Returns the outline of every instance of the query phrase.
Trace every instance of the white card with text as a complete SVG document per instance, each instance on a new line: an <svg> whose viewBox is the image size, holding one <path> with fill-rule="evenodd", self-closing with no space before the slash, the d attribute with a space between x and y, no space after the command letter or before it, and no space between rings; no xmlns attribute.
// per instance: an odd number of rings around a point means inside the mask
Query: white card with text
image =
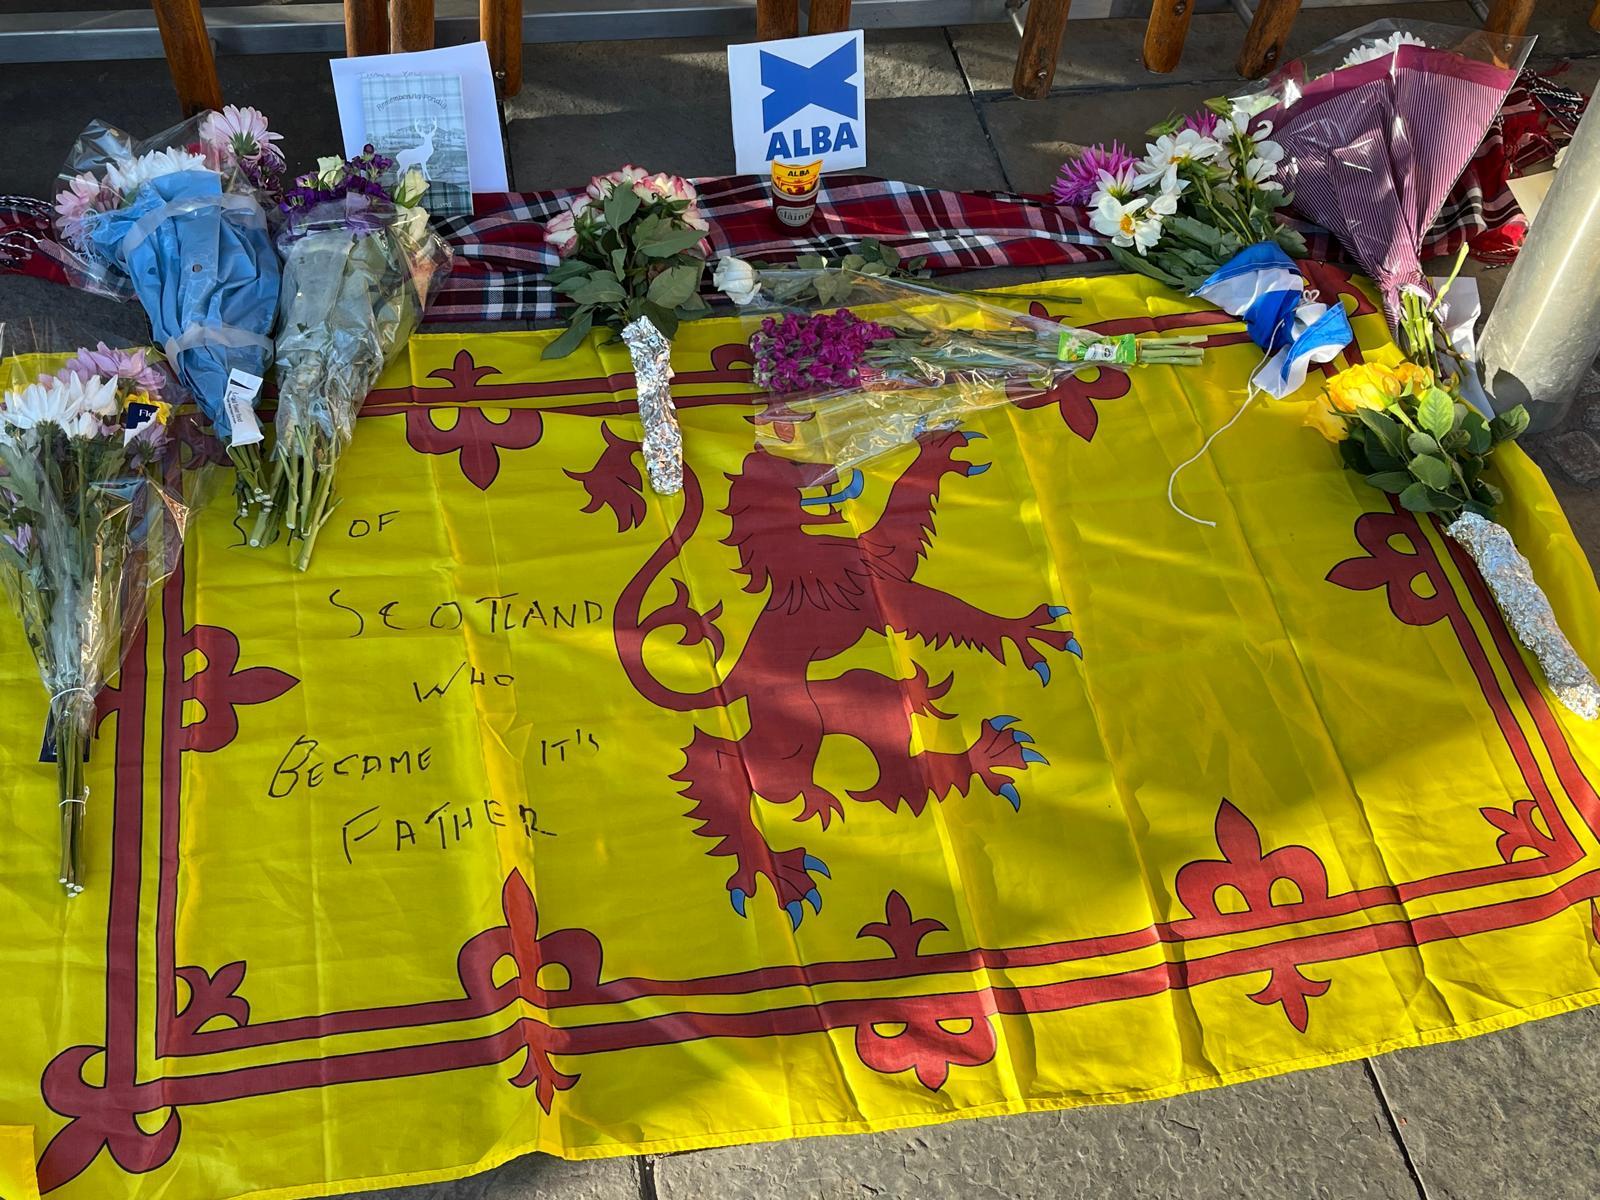
<svg viewBox="0 0 1600 1200"><path fill-rule="evenodd" d="M802 163L823 160L823 171L859 169L866 165L864 42L861 30L728 46L728 67L737 168L740 173L768 175L770 162Z"/></svg>

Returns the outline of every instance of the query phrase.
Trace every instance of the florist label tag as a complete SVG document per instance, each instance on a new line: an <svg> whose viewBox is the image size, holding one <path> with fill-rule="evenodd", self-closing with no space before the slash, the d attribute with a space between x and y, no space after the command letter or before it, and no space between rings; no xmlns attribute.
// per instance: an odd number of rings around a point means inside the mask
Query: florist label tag
<svg viewBox="0 0 1600 1200"><path fill-rule="evenodd" d="M853 31L727 47L734 140L738 172L766 175L773 160L788 162L822 160L822 171L863 168L867 163L864 100L864 47L862 31Z"/></svg>
<svg viewBox="0 0 1600 1200"><path fill-rule="evenodd" d="M231 371L223 398L223 403L231 428L230 446L240 446L255 444L264 440L254 409L254 402L263 385L263 378L236 368Z"/></svg>

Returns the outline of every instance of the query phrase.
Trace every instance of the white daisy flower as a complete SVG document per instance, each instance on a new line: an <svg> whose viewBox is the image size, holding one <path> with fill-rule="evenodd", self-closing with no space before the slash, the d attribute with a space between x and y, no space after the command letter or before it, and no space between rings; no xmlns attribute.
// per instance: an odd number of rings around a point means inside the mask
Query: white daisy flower
<svg viewBox="0 0 1600 1200"><path fill-rule="evenodd" d="M130 197L144 184L156 178L183 171L207 169L203 156L182 150L170 149L152 151L136 158L108 165L106 172L106 180L125 197Z"/></svg>
<svg viewBox="0 0 1600 1200"><path fill-rule="evenodd" d="M1120 246L1132 246L1142 255L1159 240L1162 229L1161 218L1149 210L1149 201L1142 197L1125 203L1114 196L1106 194L1091 213L1091 224L1096 231L1111 237L1114 244Z"/></svg>
<svg viewBox="0 0 1600 1200"><path fill-rule="evenodd" d="M1425 41L1403 31L1394 33L1388 37L1366 42L1352 50L1341 63L1341 67L1350 67L1394 54L1403 45L1427 46Z"/></svg>
<svg viewBox="0 0 1600 1200"><path fill-rule="evenodd" d="M1175 180L1177 168L1186 163L1207 161L1213 158L1220 148L1217 142L1193 129L1183 129L1171 134L1164 134L1146 146L1146 156L1137 164L1134 185L1141 188L1160 182L1164 189L1170 190L1163 181L1167 179Z"/></svg>

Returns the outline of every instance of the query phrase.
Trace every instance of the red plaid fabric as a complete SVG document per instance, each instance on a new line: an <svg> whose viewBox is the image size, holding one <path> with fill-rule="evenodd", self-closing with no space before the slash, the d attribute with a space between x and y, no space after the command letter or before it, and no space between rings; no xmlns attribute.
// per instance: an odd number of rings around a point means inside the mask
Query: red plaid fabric
<svg viewBox="0 0 1600 1200"><path fill-rule="evenodd" d="M1079 265L1109 259L1104 238L1091 229L1086 210L1060 206L1044 197L984 192L955 192L854 175L829 177L813 228L798 237L776 223L764 179L750 175L697 180L715 254L785 263L809 252L841 257L863 238L875 238L909 258L924 258L935 273L994 267ZM558 298L545 280L558 259L543 241L542 227L580 192L568 189L525 194L479 195L475 215L445 221L441 228L457 253L456 265L426 319L436 322L524 322L555 317ZM1464 241L1475 256L1492 263L1511 260L1526 228L1505 180L1569 141L1583 107L1582 95L1524 71L1479 150L1447 200L1425 244L1425 256L1453 254ZM74 255L53 237L47 203L23 197L0 197L0 269L83 286ZM1337 248L1325 232L1306 229L1313 257L1336 257Z"/></svg>
<svg viewBox="0 0 1600 1200"><path fill-rule="evenodd" d="M909 258L926 258L929 269L946 272L1000 266L1082 264L1106 258L1104 238L1090 229L1086 211L1062 208L1045 198L993 193L962 193L855 175L829 176L813 227L799 236L776 223L766 182L755 175L694 180L710 223L714 254L786 263L810 252L839 257L864 238L875 238ZM457 263L429 312L430 321L464 322L539 319L554 316L558 299L544 279L558 258L542 241L542 226L582 193L580 188L524 194L477 197L477 213L443 223L442 230L458 253Z"/></svg>

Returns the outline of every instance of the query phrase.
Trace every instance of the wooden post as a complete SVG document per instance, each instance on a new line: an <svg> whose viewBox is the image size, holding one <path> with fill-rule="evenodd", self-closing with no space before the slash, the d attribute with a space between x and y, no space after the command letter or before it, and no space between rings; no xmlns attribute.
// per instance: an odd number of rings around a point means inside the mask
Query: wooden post
<svg viewBox="0 0 1600 1200"><path fill-rule="evenodd" d="M1013 80L1013 91L1017 96L1027 99L1043 99L1050 89L1070 7L1070 0L1030 0Z"/></svg>
<svg viewBox="0 0 1600 1200"><path fill-rule="evenodd" d="M1524 35L1533 11L1535 0L1494 0L1484 24L1485 31L1508 36L1519 37Z"/></svg>
<svg viewBox="0 0 1600 1200"><path fill-rule="evenodd" d="M761 40L770 40L799 36L799 9L798 0L757 0L757 37Z"/></svg>
<svg viewBox="0 0 1600 1200"><path fill-rule="evenodd" d="M152 0L152 6L181 108L185 118L203 111L222 108L223 101L214 58L198 0Z"/></svg>
<svg viewBox="0 0 1600 1200"><path fill-rule="evenodd" d="M390 17L390 52L401 52L431 49L434 45L434 0L391 0Z"/></svg>
<svg viewBox="0 0 1600 1200"><path fill-rule="evenodd" d="M1280 65L1285 46L1300 6L1300 0L1260 0L1246 35L1237 64L1237 73L1246 78L1258 78Z"/></svg>
<svg viewBox="0 0 1600 1200"><path fill-rule="evenodd" d="M812 0L809 13L808 34L817 34L843 31L849 26L850 18L851 0Z"/></svg>
<svg viewBox="0 0 1600 1200"><path fill-rule="evenodd" d="M1175 69L1181 57L1192 14L1194 0L1155 0L1147 23L1142 56L1145 67L1152 72L1167 73Z"/></svg>
<svg viewBox="0 0 1600 1200"><path fill-rule="evenodd" d="M344 0L344 11L347 57L354 57L384 53L388 50L389 32L387 0Z"/></svg>
<svg viewBox="0 0 1600 1200"><path fill-rule="evenodd" d="M1590 27L1600 32L1600 0L1598 0L1590 16L1589 21Z"/></svg>
<svg viewBox="0 0 1600 1200"><path fill-rule="evenodd" d="M502 99L517 95L522 84L523 0L480 0L480 32L487 45L489 59L497 90Z"/></svg>

